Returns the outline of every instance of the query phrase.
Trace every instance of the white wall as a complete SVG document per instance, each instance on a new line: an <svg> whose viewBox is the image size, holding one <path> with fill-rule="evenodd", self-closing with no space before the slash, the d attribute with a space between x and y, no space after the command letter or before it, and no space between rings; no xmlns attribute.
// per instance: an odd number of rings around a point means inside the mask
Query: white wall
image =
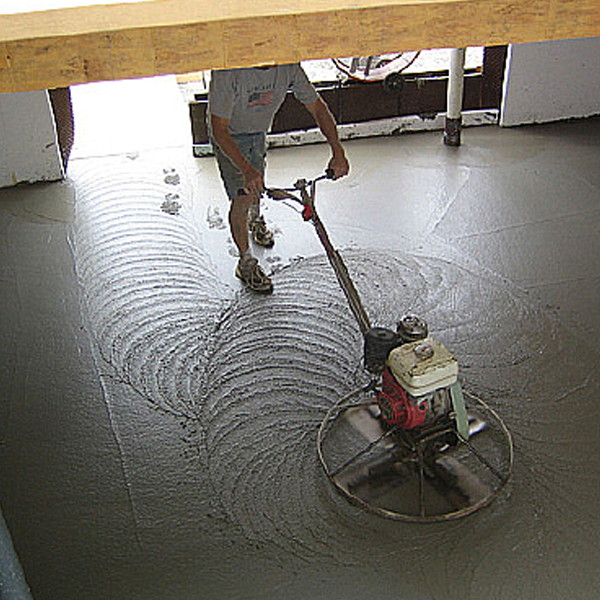
<svg viewBox="0 0 600 600"><path fill-rule="evenodd" d="M51 181L63 178L63 170L56 136L54 120L47 92L27 92L15 94L0 94L0 187L10 186L23 182Z"/></svg>
<svg viewBox="0 0 600 600"><path fill-rule="evenodd" d="M579 39L514 45L509 47L500 120L501 125L506 126L545 122L574 117L586 117L600 113L600 38Z"/></svg>

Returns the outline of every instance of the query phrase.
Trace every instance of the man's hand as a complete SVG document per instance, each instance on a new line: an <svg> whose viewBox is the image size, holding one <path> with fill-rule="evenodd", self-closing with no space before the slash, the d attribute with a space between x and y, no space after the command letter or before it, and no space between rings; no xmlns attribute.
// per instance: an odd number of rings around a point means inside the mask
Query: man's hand
<svg viewBox="0 0 600 600"><path fill-rule="evenodd" d="M255 196L260 197L264 190L264 179L260 172L253 167L251 163L247 162L242 170L244 178L244 188L247 193Z"/></svg>
<svg viewBox="0 0 600 600"><path fill-rule="evenodd" d="M328 167L330 169L333 171L333 179L336 180L348 174L349 172L349 163L343 151L340 153L335 153L329 162Z"/></svg>
<svg viewBox="0 0 600 600"><path fill-rule="evenodd" d="M240 171L244 178L244 188L246 192L258 198L262 194L264 187L263 177L243 155L231 136L228 129L229 120L211 114L211 128L213 137L224 154L228 156L233 163Z"/></svg>

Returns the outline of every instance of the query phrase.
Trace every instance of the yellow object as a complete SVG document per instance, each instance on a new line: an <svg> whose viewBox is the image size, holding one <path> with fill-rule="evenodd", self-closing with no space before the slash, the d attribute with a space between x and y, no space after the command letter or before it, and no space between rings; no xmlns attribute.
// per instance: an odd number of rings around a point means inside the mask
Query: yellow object
<svg viewBox="0 0 600 600"><path fill-rule="evenodd" d="M375 55L428 48L452 48L600 36L600 2L596 0L307 0L293 5L276 0L154 0L142 2L87 6L0 16L0 93L61 87L86 82L189 72L218 68L234 68L274 62L280 64L320 58Z"/></svg>

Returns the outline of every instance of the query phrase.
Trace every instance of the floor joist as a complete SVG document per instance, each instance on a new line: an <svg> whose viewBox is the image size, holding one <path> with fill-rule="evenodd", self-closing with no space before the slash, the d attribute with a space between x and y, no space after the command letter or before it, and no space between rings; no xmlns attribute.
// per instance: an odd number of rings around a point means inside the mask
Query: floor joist
<svg viewBox="0 0 600 600"><path fill-rule="evenodd" d="M600 36L600 2L596 0L306 0L291 7L276 0L156 0L145 2L96 6L0 16L0 93L51 88L94 81L131 78L170 73L183 73L205 69L247 66L272 61L280 63L319 58L373 55L387 52L433 48L490 45L595 36Z"/></svg>

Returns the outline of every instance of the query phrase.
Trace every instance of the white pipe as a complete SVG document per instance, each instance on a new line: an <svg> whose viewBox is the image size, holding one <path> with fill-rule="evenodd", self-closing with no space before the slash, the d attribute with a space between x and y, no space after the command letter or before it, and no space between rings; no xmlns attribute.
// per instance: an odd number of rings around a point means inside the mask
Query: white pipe
<svg viewBox="0 0 600 600"><path fill-rule="evenodd" d="M461 133L464 81L465 48L451 49L447 95L447 109L444 136L444 142L446 146L458 147L461 143Z"/></svg>
<svg viewBox="0 0 600 600"><path fill-rule="evenodd" d="M451 49L448 87L447 96L447 117L450 119L458 119L461 117L463 102L464 78L465 52L465 48Z"/></svg>

